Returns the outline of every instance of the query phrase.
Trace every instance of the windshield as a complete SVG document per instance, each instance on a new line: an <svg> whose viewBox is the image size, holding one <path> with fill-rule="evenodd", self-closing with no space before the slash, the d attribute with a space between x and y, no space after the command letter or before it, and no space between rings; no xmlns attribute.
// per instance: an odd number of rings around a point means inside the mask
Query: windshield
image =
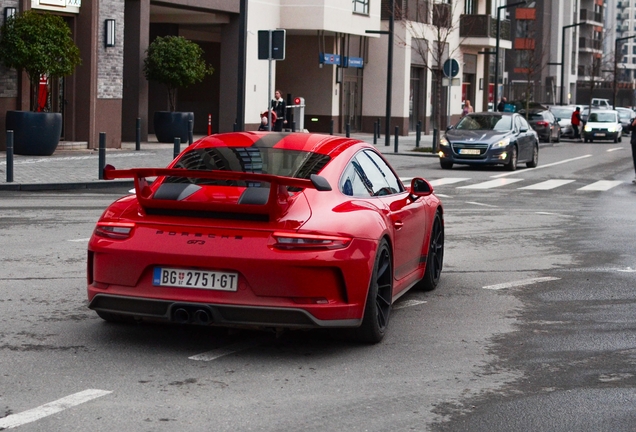
<svg viewBox="0 0 636 432"><path fill-rule="evenodd" d="M628 119L632 118L632 113L631 113L628 111L618 111L619 117L622 119Z"/></svg>
<svg viewBox="0 0 636 432"><path fill-rule="evenodd" d="M610 112L594 112L596 113L591 113L588 120L589 122L608 123L615 123L616 121L616 117L614 113Z"/></svg>
<svg viewBox="0 0 636 432"><path fill-rule="evenodd" d="M309 179L311 174L317 174L330 160L329 156L311 152L265 147L252 146L250 147L214 147L194 149L182 154L174 167L191 170L213 171L217 170L267 174L305 179ZM230 180L190 179L175 177L168 177L165 183L181 183L188 182L199 184L236 186L247 186L246 182Z"/></svg>
<svg viewBox="0 0 636 432"><path fill-rule="evenodd" d="M561 108L557 109L551 109L551 111L555 117L561 118L564 119L569 119L574 111L574 109L566 109Z"/></svg>
<svg viewBox="0 0 636 432"><path fill-rule="evenodd" d="M458 130L484 130L507 131L512 130L512 117L508 116L486 115L470 115L462 118L455 128Z"/></svg>

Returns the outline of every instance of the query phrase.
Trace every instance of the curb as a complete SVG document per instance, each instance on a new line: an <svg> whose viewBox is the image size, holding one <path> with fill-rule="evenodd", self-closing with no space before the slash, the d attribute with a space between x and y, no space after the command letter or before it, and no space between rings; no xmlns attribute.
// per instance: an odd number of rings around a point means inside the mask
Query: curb
<svg viewBox="0 0 636 432"><path fill-rule="evenodd" d="M62 183L6 183L0 184L0 191L39 191L62 190L76 190L85 189L89 190L100 189L104 189L124 187L134 188L134 181L108 180L99 180L101 181Z"/></svg>

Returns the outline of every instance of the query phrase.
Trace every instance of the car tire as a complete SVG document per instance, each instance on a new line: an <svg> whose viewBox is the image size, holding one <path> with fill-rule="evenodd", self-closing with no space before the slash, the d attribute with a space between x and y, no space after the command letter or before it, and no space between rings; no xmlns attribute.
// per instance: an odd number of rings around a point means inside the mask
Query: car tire
<svg viewBox="0 0 636 432"><path fill-rule="evenodd" d="M425 272L423 278L417 283L417 288L423 291L433 291L437 286L440 279L443 266L444 246L444 228L439 211L435 216L431 232L428 248Z"/></svg>
<svg viewBox="0 0 636 432"><path fill-rule="evenodd" d="M589 142L589 139L588 138L584 138L584 142L587 143Z"/></svg>
<svg viewBox="0 0 636 432"><path fill-rule="evenodd" d="M386 240L382 239L378 247L371 279L367 295L363 319L361 326L355 329L353 333L354 338L358 341L366 343L379 343L383 338L387 329L391 310L393 283L392 261L390 249Z"/></svg>
<svg viewBox="0 0 636 432"><path fill-rule="evenodd" d="M453 165L453 162L444 161L440 160L440 165L442 169L452 169Z"/></svg>
<svg viewBox="0 0 636 432"><path fill-rule="evenodd" d="M515 171L517 167L518 153L516 145L513 145L509 159L508 163L506 165L505 163L505 168L509 171Z"/></svg>
<svg viewBox="0 0 636 432"><path fill-rule="evenodd" d="M538 143L535 143L533 150L532 160L526 163L527 168L534 168L538 165L538 161L539 149Z"/></svg>

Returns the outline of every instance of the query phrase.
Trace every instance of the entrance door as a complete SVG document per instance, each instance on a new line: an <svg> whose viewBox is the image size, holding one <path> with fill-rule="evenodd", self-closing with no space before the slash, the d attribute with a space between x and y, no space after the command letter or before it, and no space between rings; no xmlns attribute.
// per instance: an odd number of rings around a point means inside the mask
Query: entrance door
<svg viewBox="0 0 636 432"><path fill-rule="evenodd" d="M425 85L424 78L424 68L411 67L410 89L409 104L409 131L416 131L418 122L422 119L423 115L422 99L423 89Z"/></svg>
<svg viewBox="0 0 636 432"><path fill-rule="evenodd" d="M63 141L65 134L65 123L64 119L65 111L65 80L63 77L49 79L49 88L47 104L45 111L61 113L63 117L61 138Z"/></svg>
<svg viewBox="0 0 636 432"><path fill-rule="evenodd" d="M345 76L343 84L342 105L342 117L343 132L349 123L351 132L358 132L361 128L361 109L362 105L361 82L361 78L356 76Z"/></svg>

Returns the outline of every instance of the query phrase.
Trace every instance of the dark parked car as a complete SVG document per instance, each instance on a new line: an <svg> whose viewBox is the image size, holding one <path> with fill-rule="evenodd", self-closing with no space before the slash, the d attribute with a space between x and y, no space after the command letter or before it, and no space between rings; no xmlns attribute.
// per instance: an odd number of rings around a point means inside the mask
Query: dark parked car
<svg viewBox="0 0 636 432"><path fill-rule="evenodd" d="M561 134L561 127L552 112L548 110L530 110L526 117L524 110L519 113L525 116L532 128L537 132L539 139L548 142L559 142Z"/></svg>
<svg viewBox="0 0 636 432"><path fill-rule="evenodd" d="M632 110L628 108L623 108L619 107L615 109L618 113L620 122L622 126L622 130L623 134L627 133L631 133L631 129L632 129L631 125L636 117L636 113Z"/></svg>
<svg viewBox="0 0 636 432"><path fill-rule="evenodd" d="M536 167L538 163L539 142L537 134L530 126L524 117L517 113L507 113L484 112L469 114L461 119L456 126L449 128L440 140L440 164L443 169L450 169L455 164L480 165L503 165L509 170L515 170L518 163L523 162L530 168Z"/></svg>

